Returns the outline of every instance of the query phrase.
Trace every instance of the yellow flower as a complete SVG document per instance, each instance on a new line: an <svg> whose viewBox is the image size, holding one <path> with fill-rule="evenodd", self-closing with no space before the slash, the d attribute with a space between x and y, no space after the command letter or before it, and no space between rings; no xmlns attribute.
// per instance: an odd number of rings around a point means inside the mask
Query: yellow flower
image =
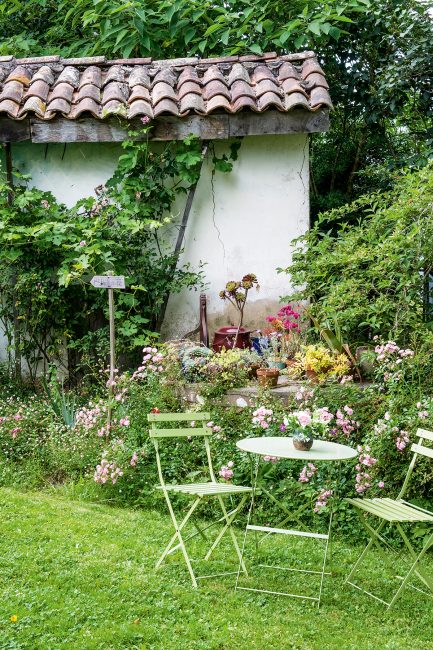
<svg viewBox="0 0 433 650"><path fill-rule="evenodd" d="M18 616L14 614L14 615L11 616L10 619L11 622L17 622L18 618Z"/></svg>

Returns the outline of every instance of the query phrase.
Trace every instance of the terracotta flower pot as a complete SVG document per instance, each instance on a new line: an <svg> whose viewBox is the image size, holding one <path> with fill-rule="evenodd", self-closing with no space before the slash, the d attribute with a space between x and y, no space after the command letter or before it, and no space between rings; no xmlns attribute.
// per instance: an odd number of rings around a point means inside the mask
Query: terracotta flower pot
<svg viewBox="0 0 433 650"><path fill-rule="evenodd" d="M268 387L273 387L277 386L279 374L279 368L258 368L257 373L258 381L261 386Z"/></svg>
<svg viewBox="0 0 433 650"><path fill-rule="evenodd" d="M307 377L311 382L312 383L316 384L319 383L318 375L317 374L314 370L307 368L305 372L305 373Z"/></svg>

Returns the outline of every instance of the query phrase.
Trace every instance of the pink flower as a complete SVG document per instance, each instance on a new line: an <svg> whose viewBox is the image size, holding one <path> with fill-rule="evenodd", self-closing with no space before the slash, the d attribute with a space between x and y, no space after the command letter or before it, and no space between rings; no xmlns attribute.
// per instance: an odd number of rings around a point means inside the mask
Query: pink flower
<svg viewBox="0 0 433 650"><path fill-rule="evenodd" d="M133 455L130 460L130 465L135 468L138 462L138 455L135 451L133 454Z"/></svg>
<svg viewBox="0 0 433 650"><path fill-rule="evenodd" d="M385 487L385 485L384 481L379 481L378 483L378 487L381 488L381 489Z"/></svg>
<svg viewBox="0 0 433 650"><path fill-rule="evenodd" d="M305 427L310 425L312 420L312 419L311 415L309 411L300 411L295 414L298 421L301 427Z"/></svg>
<svg viewBox="0 0 433 650"><path fill-rule="evenodd" d="M148 116L144 116L140 118L140 122L141 121L143 125L147 125L150 121L150 118Z"/></svg>
<svg viewBox="0 0 433 650"><path fill-rule="evenodd" d="M87 241L83 240L81 242L80 240L79 246L82 247L86 246L86 242Z"/></svg>
<svg viewBox="0 0 433 650"><path fill-rule="evenodd" d="M130 427L130 422L129 417L124 417L126 418L121 418L119 422L120 426Z"/></svg>
<svg viewBox="0 0 433 650"><path fill-rule="evenodd" d="M268 462L275 463L279 461L279 459L278 457L269 455L267 455L263 456L263 462Z"/></svg>
<svg viewBox="0 0 433 650"><path fill-rule="evenodd" d="M219 472L219 477L220 475L223 479L228 481L232 479L234 474L232 470L227 466L222 466Z"/></svg>

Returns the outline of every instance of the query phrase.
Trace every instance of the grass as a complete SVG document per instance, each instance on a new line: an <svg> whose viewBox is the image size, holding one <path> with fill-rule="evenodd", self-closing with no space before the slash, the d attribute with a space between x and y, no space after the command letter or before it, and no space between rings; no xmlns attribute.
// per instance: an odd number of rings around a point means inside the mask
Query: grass
<svg viewBox="0 0 433 650"><path fill-rule="evenodd" d="M0 650L94 650L158 649L165 650L301 649L306 650L389 650L414 648L433 649L433 608L431 599L410 589L395 608L388 612L380 605L349 587L343 588L342 579L359 550L336 544L337 576L326 581L323 605L319 611L309 602L248 592L233 592L233 577L206 581L198 590L193 590L183 565L170 563L156 574L153 569L155 559L171 533L169 518L156 512L119 509L74 501L41 493L23 493L9 489L0 489ZM310 540L301 539L292 550L292 560L302 562L315 559ZM287 540L272 538L271 554L278 553ZM267 575L268 585L273 586L274 577Z"/></svg>

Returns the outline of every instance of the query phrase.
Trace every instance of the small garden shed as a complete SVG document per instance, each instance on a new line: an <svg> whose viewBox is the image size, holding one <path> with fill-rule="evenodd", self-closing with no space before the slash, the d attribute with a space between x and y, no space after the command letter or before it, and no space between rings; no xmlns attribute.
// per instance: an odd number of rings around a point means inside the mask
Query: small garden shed
<svg viewBox="0 0 433 650"><path fill-rule="evenodd" d="M21 59L0 57L0 140L4 145L6 163L31 176L35 186L50 191L60 200L72 205L110 177L117 163L121 141L127 138L128 123L139 124L140 119L149 118L153 126L150 137L156 141L179 140L192 133L207 141L215 141L217 149L223 151L234 138L243 138L238 158L230 174L212 174L211 155L205 159L186 228L182 261L196 267L202 260L208 285L208 316L211 328L227 323L226 305L217 296L227 281L251 272L257 275L262 291L252 296L246 312L246 322L251 325L261 322L265 314L274 311L279 297L289 292L285 276L278 276L276 268L290 263L289 241L307 231L309 224L309 178L308 133L327 131L331 101L324 73L312 51L279 56L273 53L208 59L193 58L155 61L149 58L110 60L101 57L65 59L55 56ZM163 332L167 337L181 336L198 326L198 300L196 295L185 292L170 298ZM184 206L179 206L178 223L182 218Z"/></svg>

